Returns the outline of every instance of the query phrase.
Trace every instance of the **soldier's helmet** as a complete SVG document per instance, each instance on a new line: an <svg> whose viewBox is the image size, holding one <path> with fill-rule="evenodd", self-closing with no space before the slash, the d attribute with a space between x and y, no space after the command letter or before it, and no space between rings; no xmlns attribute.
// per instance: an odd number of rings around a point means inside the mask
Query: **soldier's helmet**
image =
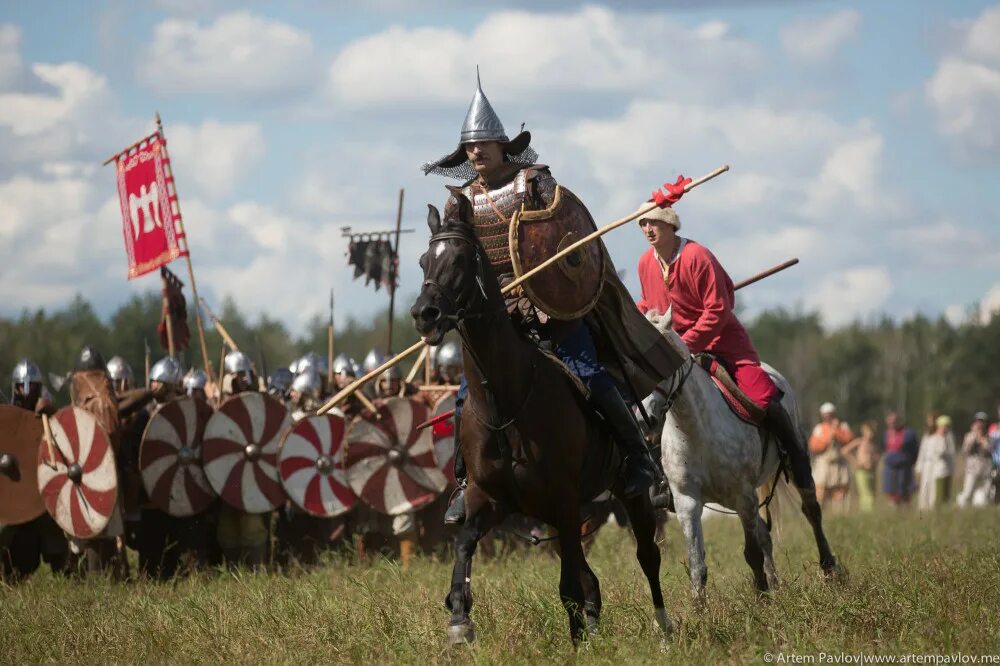
<svg viewBox="0 0 1000 666"><path fill-rule="evenodd" d="M193 390L204 390L207 384L208 380L207 374L203 370L193 368L184 375L183 382L183 389L187 395L192 395Z"/></svg>
<svg viewBox="0 0 1000 666"><path fill-rule="evenodd" d="M88 345L83 348L77 358L75 366L75 370L80 371L100 369L107 371L107 365L101 353L94 347Z"/></svg>
<svg viewBox="0 0 1000 666"><path fill-rule="evenodd" d="M130 388L135 385L134 376L132 369L123 357L116 355L109 360L106 367L109 375L117 388Z"/></svg>
<svg viewBox="0 0 1000 666"><path fill-rule="evenodd" d="M344 374L348 376L357 377L356 371L357 365L355 361L345 354L341 354L334 358L334 374Z"/></svg>
<svg viewBox="0 0 1000 666"><path fill-rule="evenodd" d="M327 358L314 352L310 352L299 358L296 364L295 374L298 375L309 370L314 370L321 378L327 374L329 364Z"/></svg>
<svg viewBox="0 0 1000 666"><path fill-rule="evenodd" d="M322 387L322 381L319 374L313 369L309 368L304 371L299 373L294 379L291 386L291 390L297 391L302 395L317 400L320 398Z"/></svg>
<svg viewBox="0 0 1000 666"><path fill-rule="evenodd" d="M385 358L381 353L374 349L372 349L367 354L363 362L362 368L365 373L369 372L380 366L385 362Z"/></svg>
<svg viewBox="0 0 1000 666"><path fill-rule="evenodd" d="M149 378L150 382L156 381L165 384L176 386L180 385L182 381L183 371L180 362L175 358L167 356L156 362L151 368Z"/></svg>
<svg viewBox="0 0 1000 666"><path fill-rule="evenodd" d="M437 354L434 360L435 367L442 368L456 367L461 368L463 364L463 359L461 350L458 344L452 340L440 346Z"/></svg>
<svg viewBox="0 0 1000 666"><path fill-rule="evenodd" d="M397 380L403 380L402 372L398 365L388 368L379 375L379 382Z"/></svg>
<svg viewBox="0 0 1000 666"><path fill-rule="evenodd" d="M11 374L11 400L16 393L15 388L19 384L26 395L30 390L31 384L36 383L41 385L43 380L41 371L37 365L27 357L19 361L15 366Z"/></svg>
<svg viewBox="0 0 1000 666"><path fill-rule="evenodd" d="M225 372L229 374L237 374L244 373L248 376L254 374L253 364L248 355L240 351L231 351L225 356L224 363Z"/></svg>
<svg viewBox="0 0 1000 666"><path fill-rule="evenodd" d="M294 379L294 375L289 368L280 367L276 369L268 379L268 391L274 395L283 396L291 386Z"/></svg>

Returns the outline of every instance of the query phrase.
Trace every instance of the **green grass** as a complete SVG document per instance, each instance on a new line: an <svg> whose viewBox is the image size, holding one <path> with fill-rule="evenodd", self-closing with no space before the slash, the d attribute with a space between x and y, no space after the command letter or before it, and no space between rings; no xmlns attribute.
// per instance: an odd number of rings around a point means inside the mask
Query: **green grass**
<svg viewBox="0 0 1000 666"><path fill-rule="evenodd" d="M569 643L565 614L557 598L558 560L539 549L475 563L473 581L478 642L474 647L446 648L444 631L448 616L442 604L450 574L450 562L430 557L419 558L407 575L388 559L366 566L335 558L321 569L289 575L210 572L170 584L138 583L118 585L102 580L76 582L40 575L17 587L0 589L0 662L167 663L473 662L492 663L585 662L760 663L765 653L992 654L1000 654L1000 549L1000 512L993 508L960 512L950 509L927 517L908 511L828 518L827 527L831 543L851 574L843 585L822 580L810 534L801 516L786 515L774 549L782 587L769 599L757 600L742 555L742 532L737 522L723 517L705 522L709 569L709 602L700 612L690 600L680 530L673 520L667 528L662 583L676 633L668 644L659 638L645 585L625 532L607 527L598 536L589 558L603 585L604 605L601 632L576 653Z"/></svg>

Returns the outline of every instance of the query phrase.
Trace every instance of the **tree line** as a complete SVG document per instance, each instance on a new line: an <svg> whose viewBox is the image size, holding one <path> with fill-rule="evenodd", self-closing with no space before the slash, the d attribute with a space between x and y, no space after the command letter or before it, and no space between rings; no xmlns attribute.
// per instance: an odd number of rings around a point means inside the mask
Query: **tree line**
<svg viewBox="0 0 1000 666"><path fill-rule="evenodd" d="M958 430L964 429L975 412L982 410L995 417L1000 397L1000 315L983 324L974 317L959 325L918 315L899 321L884 317L830 330L823 327L818 313L777 308L747 321L747 328L763 360L783 372L797 392L800 411L807 424L813 422L820 404L829 400L837 405L839 414L853 424L870 419L881 420L890 409L900 411L910 425L921 427L926 413L933 410L952 415ZM39 309L0 319L0 372L7 377L19 358L30 357L46 372L63 375L71 369L82 346L95 345L107 358L120 354L130 363L140 384L143 379L145 341L151 346L153 363L164 355L156 330L161 311L160 295L151 293L133 297L103 321L89 303L79 295L63 309L48 312ZM216 313L241 349L270 372L309 351L326 354L328 319L316 314L299 337L292 335L283 323L264 314L252 320L229 298ZM387 339L388 311L367 322L349 318L335 330L336 353L348 353L360 362L372 347L384 353ZM418 340L405 304L395 319L393 338L398 351ZM193 312L189 306L188 315L192 346L181 354L188 365L202 365ZM224 342L206 321L206 336L212 365L219 367ZM68 398L57 394L60 403Z"/></svg>

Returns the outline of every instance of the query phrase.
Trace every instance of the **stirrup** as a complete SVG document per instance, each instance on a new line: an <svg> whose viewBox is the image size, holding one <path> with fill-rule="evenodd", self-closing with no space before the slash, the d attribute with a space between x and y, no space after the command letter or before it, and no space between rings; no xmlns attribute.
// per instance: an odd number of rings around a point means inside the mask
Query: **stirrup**
<svg viewBox="0 0 1000 666"><path fill-rule="evenodd" d="M443 520L445 525L459 525L464 524L466 517L466 510L464 498L465 489L464 485L458 485L454 490L449 500L448 506L445 512Z"/></svg>

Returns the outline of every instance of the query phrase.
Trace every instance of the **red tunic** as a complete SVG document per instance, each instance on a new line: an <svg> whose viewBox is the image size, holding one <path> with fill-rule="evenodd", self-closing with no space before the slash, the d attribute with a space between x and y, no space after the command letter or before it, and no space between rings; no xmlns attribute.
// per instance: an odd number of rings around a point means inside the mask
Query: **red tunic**
<svg viewBox="0 0 1000 666"><path fill-rule="evenodd" d="M708 351L718 358L730 371L739 387L752 399L763 407L780 392L768 376L760 367L759 357L746 331L734 313L735 295L732 280L716 258L707 248L688 240L669 268L669 284L664 283L663 272L652 247L640 257L638 268L642 297L637 305L642 313L653 310L663 313L672 305L672 326L693 353Z"/></svg>

